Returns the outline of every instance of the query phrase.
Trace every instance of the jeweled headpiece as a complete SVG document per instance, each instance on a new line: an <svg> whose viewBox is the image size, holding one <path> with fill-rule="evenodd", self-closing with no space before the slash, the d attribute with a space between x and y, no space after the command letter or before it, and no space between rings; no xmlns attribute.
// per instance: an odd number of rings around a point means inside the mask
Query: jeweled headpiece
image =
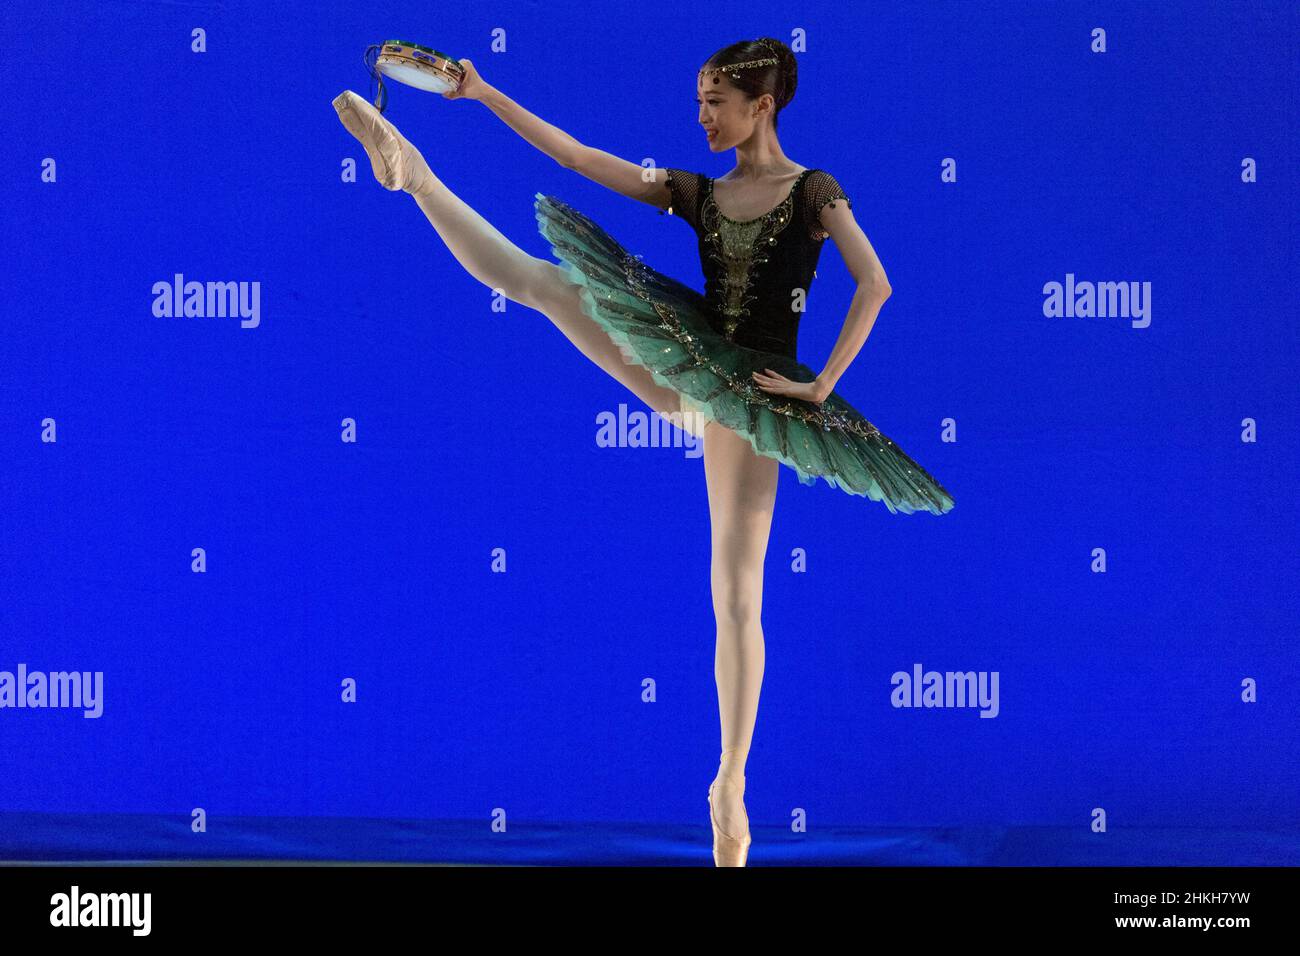
<svg viewBox="0 0 1300 956"><path fill-rule="evenodd" d="M766 57L758 59L750 60L718 67L700 70L699 75L705 75L721 73L734 80L733 73L738 70L773 65L777 65L780 61L775 57ZM759 40L766 48L775 52L770 43ZM719 81L715 76L715 83Z"/></svg>
<svg viewBox="0 0 1300 956"><path fill-rule="evenodd" d="M742 69L750 68L769 65L776 65L779 61L773 57L767 57L714 68L700 70L700 74L724 73L728 73Z"/></svg>

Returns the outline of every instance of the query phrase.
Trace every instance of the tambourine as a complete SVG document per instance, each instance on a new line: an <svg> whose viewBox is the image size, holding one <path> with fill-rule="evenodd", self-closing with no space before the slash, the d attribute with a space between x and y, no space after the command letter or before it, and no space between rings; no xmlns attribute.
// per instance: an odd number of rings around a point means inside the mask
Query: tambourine
<svg viewBox="0 0 1300 956"><path fill-rule="evenodd" d="M387 101L387 92L384 86L384 77L430 92L443 93L457 89L467 73L455 58L429 47L401 40L390 40L367 48L364 60L373 80L377 81L379 89L373 105L382 113Z"/></svg>

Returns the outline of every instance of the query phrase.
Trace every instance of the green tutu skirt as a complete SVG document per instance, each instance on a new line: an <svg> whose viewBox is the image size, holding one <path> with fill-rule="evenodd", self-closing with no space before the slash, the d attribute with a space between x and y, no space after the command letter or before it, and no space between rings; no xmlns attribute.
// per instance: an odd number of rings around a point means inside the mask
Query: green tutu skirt
<svg viewBox="0 0 1300 956"><path fill-rule="evenodd" d="M834 391L820 404L762 391L751 379L752 372L768 368L792 380L810 383L817 375L796 359L735 344L711 328L710 307L701 293L645 265L585 215L560 200L537 193L535 207L540 230L572 280L581 286L582 309L610 336L627 362L647 368L656 382L682 395L682 410L700 414L745 437L756 453L773 458L793 468L802 484L813 485L819 477L849 493L883 502L892 513L924 511L942 515L953 507L953 498L931 475Z"/></svg>

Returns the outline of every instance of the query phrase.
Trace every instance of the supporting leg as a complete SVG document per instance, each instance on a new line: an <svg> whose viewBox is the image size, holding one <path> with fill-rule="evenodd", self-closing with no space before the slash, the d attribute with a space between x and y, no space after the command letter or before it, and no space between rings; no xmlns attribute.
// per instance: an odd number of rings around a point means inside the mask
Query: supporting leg
<svg viewBox="0 0 1300 956"><path fill-rule="evenodd" d="M712 530L711 586L716 624L715 677L718 692L722 756L716 780L715 797L720 827L736 838L747 830L748 820L737 784L743 779L755 724L765 664L765 646L761 623L764 558L768 544L780 464L774 459L756 454L745 438L720 426L709 429L705 440L704 457ZM730 778L732 786L721 785Z"/></svg>

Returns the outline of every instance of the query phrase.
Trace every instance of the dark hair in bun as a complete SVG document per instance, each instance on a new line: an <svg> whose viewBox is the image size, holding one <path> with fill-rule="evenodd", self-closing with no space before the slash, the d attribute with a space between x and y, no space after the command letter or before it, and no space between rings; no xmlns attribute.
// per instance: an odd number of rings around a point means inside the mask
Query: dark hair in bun
<svg viewBox="0 0 1300 956"><path fill-rule="evenodd" d="M715 78L724 74L728 80L751 100L765 94L772 94L774 101L773 125L775 130L780 111L793 99L797 84L797 63L794 55L787 44L776 38L764 37L754 40L741 41L723 48L712 55L703 67L709 69L728 66L751 60L774 57L778 62L774 65L744 68L732 73L714 74Z"/></svg>

